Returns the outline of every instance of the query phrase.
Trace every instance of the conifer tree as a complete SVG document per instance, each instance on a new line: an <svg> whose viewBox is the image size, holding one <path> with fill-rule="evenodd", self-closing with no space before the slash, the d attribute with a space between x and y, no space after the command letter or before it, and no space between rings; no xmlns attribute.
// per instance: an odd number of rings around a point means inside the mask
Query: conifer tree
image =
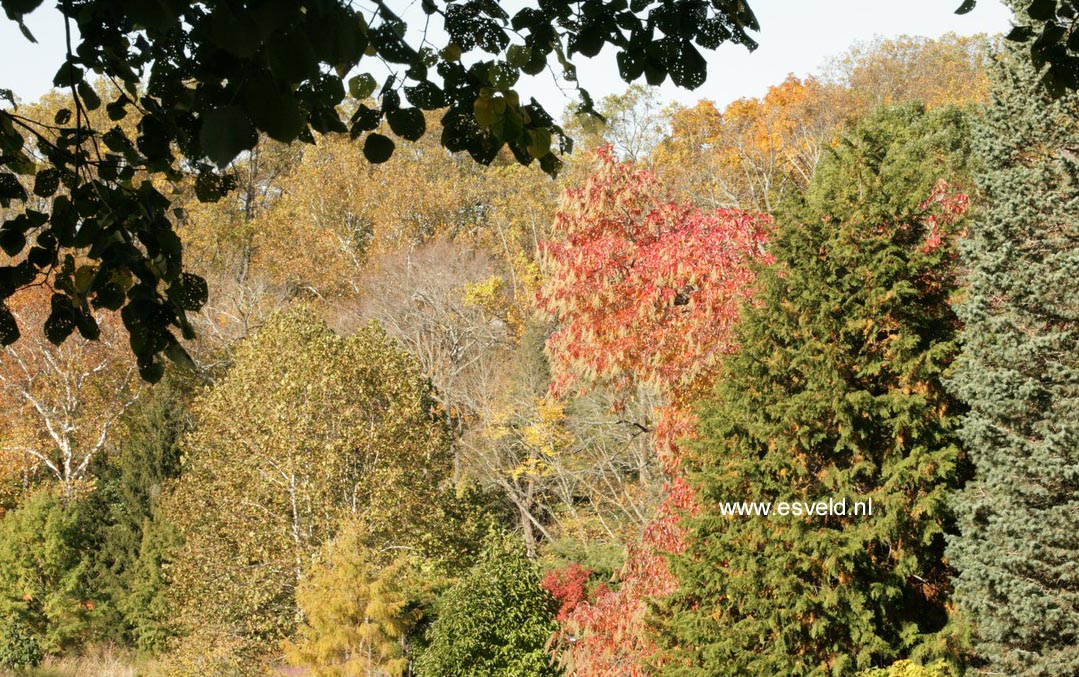
<svg viewBox="0 0 1079 677"><path fill-rule="evenodd" d="M411 663L410 636L423 617L420 584L417 580L419 557L407 551L393 559L368 546L369 536L364 525L354 521L343 527L336 537L322 546L322 559L312 566L296 590L297 604L305 615L294 640L285 643L286 657L292 665L313 667L315 673L326 677L401 677L408 674Z"/></svg>
<svg viewBox="0 0 1079 677"><path fill-rule="evenodd" d="M957 404L940 383L956 352L956 321L948 302L953 285L953 239L967 201L938 180L959 174L967 158L965 117L957 110L907 107L885 109L859 125L821 164L805 198L781 211L771 248L777 263L761 271L755 298L735 331L741 349L723 361L712 401L702 409L699 441L691 444L685 461L701 508L686 518L687 550L670 558L680 589L652 616L666 653L662 674L671 677L737 676L806 677L850 675L906 657L933 653L945 627L950 573L942 561L943 535L950 522L946 496L961 482L961 459L955 436ZM817 501L873 501L872 516L725 516L724 502Z"/></svg>
<svg viewBox="0 0 1079 677"><path fill-rule="evenodd" d="M978 177L988 208L971 227L963 251L970 289L958 312L964 321L963 344L953 388L971 409L963 418L961 436L975 467L975 478L958 500L960 535L949 544L958 574L956 598L973 625L975 651L991 673L1019 676L1079 676L1079 156L1079 97L1072 93L1055 101L1045 92L1026 55L1011 48L995 67L993 99L974 136L976 153L985 169Z"/></svg>
<svg viewBox="0 0 1079 677"><path fill-rule="evenodd" d="M164 566L179 543L176 531L159 509L159 500L169 483L179 476L181 463L180 438L192 425L186 409L191 399L190 387L177 372L172 372L142 397L125 415L118 436L118 448L108 468L103 472L104 480L100 499L103 503L105 524L100 528L100 546L94 554L95 574L120 616L118 624L122 638L143 650L159 650L168 636Z"/></svg>

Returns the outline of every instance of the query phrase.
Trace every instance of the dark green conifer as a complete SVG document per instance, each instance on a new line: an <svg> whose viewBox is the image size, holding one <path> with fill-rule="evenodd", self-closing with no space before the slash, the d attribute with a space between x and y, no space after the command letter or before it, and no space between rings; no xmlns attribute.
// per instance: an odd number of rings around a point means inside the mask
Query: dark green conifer
<svg viewBox="0 0 1079 677"><path fill-rule="evenodd" d="M960 496L957 509L961 536L951 541L949 552L959 573L956 597L973 626L975 650L989 673L1014 676L1074 677L1079 674L1079 98L1074 93L1055 101L1042 89L1026 54L1010 48L995 67L993 99L973 138L983 170L978 177L988 208L971 226L962 254L969 271L969 290L958 311L965 324L962 353L955 373L954 390L969 406L960 434L976 469L975 479Z"/></svg>
<svg viewBox="0 0 1079 677"><path fill-rule="evenodd" d="M702 409L701 438L685 459L701 508L686 519L687 550L671 560L680 590L654 615L667 660L661 674L672 677L788 677L849 675L902 658L945 654L950 571L942 560L944 533L951 524L947 498L962 481L963 467L955 433L959 405L941 384L956 352L957 323L948 301L954 286L954 238L962 203L946 199L935 182L964 175L967 154L965 117L953 108L930 112L909 106L884 110L862 123L821 164L806 197L780 213L771 249L777 263L761 271L758 295L739 326L740 351L726 360L712 401ZM872 516L781 516L776 501L815 502L845 500L849 512L856 501L872 501ZM770 516L725 516L722 503L772 501Z"/></svg>

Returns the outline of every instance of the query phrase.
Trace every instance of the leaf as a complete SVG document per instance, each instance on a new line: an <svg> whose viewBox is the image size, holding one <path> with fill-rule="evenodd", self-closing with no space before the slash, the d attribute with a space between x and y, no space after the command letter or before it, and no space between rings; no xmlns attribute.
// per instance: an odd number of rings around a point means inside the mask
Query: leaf
<svg viewBox="0 0 1079 677"><path fill-rule="evenodd" d="M35 175L35 181L33 190L34 194L43 197L51 197L57 190L59 186L60 174L59 170L53 167L49 167L39 172Z"/></svg>
<svg viewBox="0 0 1079 677"><path fill-rule="evenodd" d="M44 332L47 339L55 345L61 345L76 328L75 310L69 297L64 294L57 293L52 295L50 302L51 308L50 314L44 325Z"/></svg>
<svg viewBox="0 0 1079 677"><path fill-rule="evenodd" d="M367 136L364 144L363 153L367 160L373 164L380 164L386 162L392 155L395 148L394 142L389 138L381 134L376 133L372 133Z"/></svg>
<svg viewBox="0 0 1079 677"><path fill-rule="evenodd" d="M199 311L208 300L208 287L205 279L197 275L189 273L183 273L178 281L169 287L168 294L169 298L181 308L186 311Z"/></svg>
<svg viewBox="0 0 1079 677"><path fill-rule="evenodd" d="M306 123L295 96L279 90L275 81L268 77L261 77L252 81L246 91L247 111L253 123L273 139L285 143L295 140Z"/></svg>
<svg viewBox="0 0 1079 677"><path fill-rule="evenodd" d="M1056 18L1056 14L1057 4L1056 0L1033 0L1027 8L1027 14L1033 19L1037 21L1050 21Z"/></svg>
<svg viewBox="0 0 1079 677"><path fill-rule="evenodd" d="M350 94L354 99L361 100L369 98L373 93L377 85L375 79L368 73L364 73L350 78L348 84Z"/></svg>
<svg viewBox="0 0 1079 677"><path fill-rule="evenodd" d="M199 137L202 152L220 167L224 168L241 152L254 147L257 142L257 135L255 129L241 107L233 105L215 109L207 113L203 117Z"/></svg>
<svg viewBox="0 0 1079 677"><path fill-rule="evenodd" d="M13 315L6 305L0 305L0 345L5 346L10 345L19 339L20 333L18 325Z"/></svg>
<svg viewBox="0 0 1079 677"><path fill-rule="evenodd" d="M973 10L976 4L976 0L963 0L962 4L955 12L956 14L961 15L968 13Z"/></svg>
<svg viewBox="0 0 1079 677"><path fill-rule="evenodd" d="M83 102L85 106L88 110L96 110L101 104L101 100L93 87L84 81L80 81L76 86L79 97Z"/></svg>
<svg viewBox="0 0 1079 677"><path fill-rule="evenodd" d="M83 72L81 68L69 61L65 61L58 70L53 79L53 85L58 88L68 88L75 85L83 80Z"/></svg>
<svg viewBox="0 0 1079 677"><path fill-rule="evenodd" d="M408 108L400 109L387 113L386 117L392 131L399 136L410 141L418 141L426 131L426 122L423 114L418 108Z"/></svg>
<svg viewBox="0 0 1079 677"><path fill-rule="evenodd" d="M36 38L21 19L17 23L22 34L28 41L32 43L37 44L38 42Z"/></svg>
<svg viewBox="0 0 1079 677"><path fill-rule="evenodd" d="M189 371L197 371L197 365L184 348L177 342L172 342L164 351L165 356L173 363Z"/></svg>
<svg viewBox="0 0 1079 677"><path fill-rule="evenodd" d="M0 205L6 208L10 206L12 200L27 200L27 193L13 173L6 172L0 172Z"/></svg>

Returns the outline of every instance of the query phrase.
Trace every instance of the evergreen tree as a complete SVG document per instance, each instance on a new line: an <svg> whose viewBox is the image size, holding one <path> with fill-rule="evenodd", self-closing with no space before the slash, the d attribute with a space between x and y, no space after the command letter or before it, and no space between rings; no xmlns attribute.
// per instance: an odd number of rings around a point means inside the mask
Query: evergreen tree
<svg viewBox="0 0 1079 677"><path fill-rule="evenodd" d="M331 677L363 675L370 677L400 677L407 674L411 663L411 637L423 617L424 590L419 576L432 583L439 578L430 568L421 574L422 559L410 551L397 551L395 560L366 544L369 538L365 527L356 520L343 525L337 536L323 545L320 560L310 568L296 590L297 604L305 618L298 628L295 640L285 644L287 658L292 665L313 667L316 674Z"/></svg>
<svg viewBox="0 0 1079 677"><path fill-rule="evenodd" d="M1020 676L1079 676L1079 156L1079 98L1074 93L1055 101L1044 91L1025 54L1012 47L995 67L993 100L975 133L975 149L985 169L978 178L989 207L971 227L962 252L969 274L969 291L958 312L964 321L963 344L953 388L971 409L963 418L961 435L975 467L975 479L960 496L957 509L961 535L950 543L950 554L958 571L956 598L973 623L975 651L993 673Z"/></svg>
<svg viewBox="0 0 1079 677"><path fill-rule="evenodd" d="M541 587L538 569L527 557L522 543L507 537L493 536L488 539L478 561L461 581L439 598L437 604L438 616L430 628L428 646L419 658L416 667L416 677L558 677L561 673L544 647L556 629L555 614L557 605L549 593Z"/></svg>
<svg viewBox="0 0 1079 677"><path fill-rule="evenodd" d="M0 524L0 626L19 627L19 633L43 652L53 654L93 639L100 626L103 599L92 576L89 554L95 548L92 510L85 499L60 497L57 487L44 487L25 498L18 508L5 516Z"/></svg>
<svg viewBox="0 0 1079 677"><path fill-rule="evenodd" d="M942 558L944 533L951 521L946 498L961 482L963 470L956 435L958 405L940 383L956 352L956 320L948 302L953 286L953 239L966 203L937 180L962 174L967 156L965 118L958 110L907 107L885 109L861 123L820 165L806 197L780 212L771 249L777 264L761 270L756 300L745 311L737 332L741 350L723 361L712 401L701 410L700 441L692 444L686 462L701 509L686 518L687 548L670 559L680 587L653 618L666 652L662 674L674 677L849 675L902 658L942 652L950 573ZM775 501L809 502L845 500L848 515L802 516L777 514ZM728 516L722 504L741 501L774 501L770 516ZM852 516L854 502L872 500L872 516Z"/></svg>
<svg viewBox="0 0 1079 677"><path fill-rule="evenodd" d="M157 506L168 481L179 476L181 458L179 444L182 435L191 427L186 408L190 400L189 387L177 373L172 373L140 399L125 415L119 437L119 448L111 464L104 470L105 480L101 491L106 523L101 529L100 548L95 554L97 575L119 616L122 637L142 650L160 649L168 634L166 628L167 609L163 566L180 539Z"/></svg>

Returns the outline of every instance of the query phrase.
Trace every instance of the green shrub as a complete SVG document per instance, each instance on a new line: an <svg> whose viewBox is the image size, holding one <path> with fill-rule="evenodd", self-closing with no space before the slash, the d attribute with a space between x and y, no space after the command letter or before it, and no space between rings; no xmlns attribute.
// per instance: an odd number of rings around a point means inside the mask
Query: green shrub
<svg viewBox="0 0 1079 677"><path fill-rule="evenodd" d="M928 666L923 666L907 660L901 660L885 668L874 669L862 673L860 677L953 677L954 673L950 671L945 663L941 662Z"/></svg>
<svg viewBox="0 0 1079 677"><path fill-rule="evenodd" d="M40 645L25 623L13 617L3 624L0 633L0 669L15 670L39 665L43 659L43 655Z"/></svg>

